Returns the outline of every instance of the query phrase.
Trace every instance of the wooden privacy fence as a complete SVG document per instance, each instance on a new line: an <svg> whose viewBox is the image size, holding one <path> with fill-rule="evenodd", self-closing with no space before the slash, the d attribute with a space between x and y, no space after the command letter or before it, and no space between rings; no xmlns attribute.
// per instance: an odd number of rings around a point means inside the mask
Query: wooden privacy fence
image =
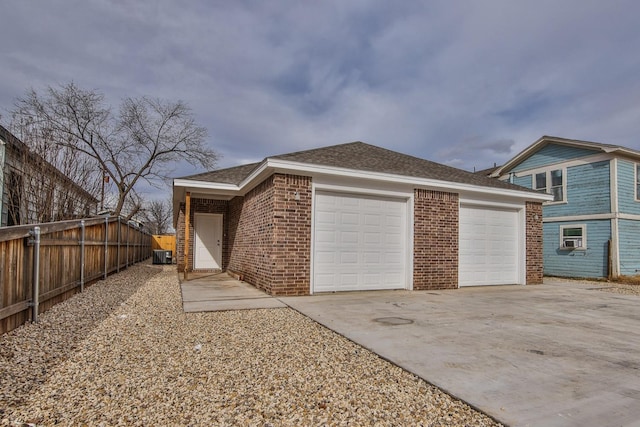
<svg viewBox="0 0 640 427"><path fill-rule="evenodd" d="M7 332L31 320L37 322L38 314L69 298L88 284L150 257L151 253L151 235L119 218L98 217L89 219L0 228L0 333Z"/></svg>

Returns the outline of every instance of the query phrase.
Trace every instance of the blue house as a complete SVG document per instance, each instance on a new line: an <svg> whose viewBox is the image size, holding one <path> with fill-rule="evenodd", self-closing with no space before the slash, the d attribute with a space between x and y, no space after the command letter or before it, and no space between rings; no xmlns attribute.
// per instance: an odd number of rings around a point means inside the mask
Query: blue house
<svg viewBox="0 0 640 427"><path fill-rule="evenodd" d="M503 165L490 172L489 176L553 195L554 199L543 204L543 243L544 275L591 278L614 277L621 275L637 275L640 271L640 152L620 146L544 136Z"/></svg>

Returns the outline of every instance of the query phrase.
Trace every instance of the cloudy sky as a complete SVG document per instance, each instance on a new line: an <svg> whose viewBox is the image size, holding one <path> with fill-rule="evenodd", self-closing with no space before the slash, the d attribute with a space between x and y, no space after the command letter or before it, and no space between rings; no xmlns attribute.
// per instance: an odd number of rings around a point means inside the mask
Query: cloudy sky
<svg viewBox="0 0 640 427"><path fill-rule="evenodd" d="M634 0L438 1L325 0L321 1L165 0L72 0L12 1L1 2L0 47L0 120L5 126L15 99L31 87L37 90L73 81L80 87L102 91L115 107L124 97L145 95L173 100L180 99L190 105L199 124L209 129L208 143L222 155L218 168L260 160L267 156L357 140L468 170L485 168L509 159L541 136L549 135L609 143L640 149L640 3ZM200 172L179 164L176 176Z"/></svg>

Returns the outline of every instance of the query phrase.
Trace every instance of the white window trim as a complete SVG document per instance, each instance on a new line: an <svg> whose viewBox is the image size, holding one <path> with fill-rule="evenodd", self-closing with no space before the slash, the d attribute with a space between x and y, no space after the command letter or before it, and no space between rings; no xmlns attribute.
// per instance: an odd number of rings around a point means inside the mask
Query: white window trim
<svg viewBox="0 0 640 427"><path fill-rule="evenodd" d="M588 246L587 245L587 228L586 224L570 224L566 225L560 225L559 240L559 250L586 250ZM580 228L582 231L582 246L578 247L565 247L564 244L563 233L564 229L568 229L570 228Z"/></svg>
<svg viewBox="0 0 640 427"><path fill-rule="evenodd" d="M634 164L634 186L635 200L636 202L640 202L640 198L638 192L638 168L640 167L640 163L636 162Z"/></svg>
<svg viewBox="0 0 640 427"><path fill-rule="evenodd" d="M536 175L542 173L546 173L546 194L551 194L551 172L557 170L561 170L563 179L562 185L562 189L563 199L558 201L547 201L542 203L545 205L553 205L566 204L568 203L567 196L567 167L555 167L553 168L547 168L543 170L539 170L532 172L531 177L531 188L536 191L540 190L536 188Z"/></svg>

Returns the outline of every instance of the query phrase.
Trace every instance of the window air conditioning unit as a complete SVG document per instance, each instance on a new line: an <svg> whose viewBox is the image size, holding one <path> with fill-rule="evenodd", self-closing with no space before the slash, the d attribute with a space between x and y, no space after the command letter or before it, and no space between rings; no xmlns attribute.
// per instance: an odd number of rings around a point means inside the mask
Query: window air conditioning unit
<svg viewBox="0 0 640 427"><path fill-rule="evenodd" d="M568 248L577 248L581 247L581 243L582 243L581 239L566 239L563 244L563 247Z"/></svg>

